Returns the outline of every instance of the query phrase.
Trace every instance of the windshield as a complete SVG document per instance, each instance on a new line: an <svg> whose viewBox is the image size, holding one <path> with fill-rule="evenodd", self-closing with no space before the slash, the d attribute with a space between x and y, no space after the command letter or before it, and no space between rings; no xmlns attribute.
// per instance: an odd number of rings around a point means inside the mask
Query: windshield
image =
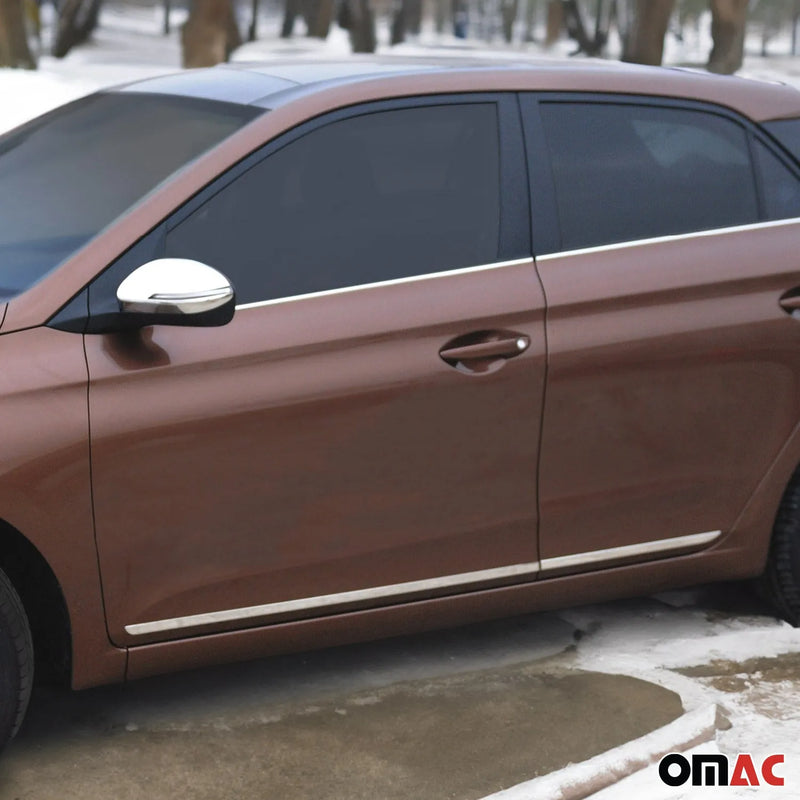
<svg viewBox="0 0 800 800"><path fill-rule="evenodd" d="M0 301L24 291L63 261L177 170L234 132L265 110L243 105L176 96L133 93L100 93L75 101L0 137Z"/></svg>

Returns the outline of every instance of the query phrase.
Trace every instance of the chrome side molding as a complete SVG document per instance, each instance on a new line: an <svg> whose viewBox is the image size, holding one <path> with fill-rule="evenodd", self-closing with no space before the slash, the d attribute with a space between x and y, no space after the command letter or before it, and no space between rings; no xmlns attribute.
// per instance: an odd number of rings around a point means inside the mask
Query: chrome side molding
<svg viewBox="0 0 800 800"><path fill-rule="evenodd" d="M260 605L136 624L126 626L125 631L133 636L173 630L206 626L226 622L258 618L267 618L288 613L321 609L332 606L374 600L381 600L397 596L418 594L422 592L467 586L478 583L496 581L509 578L525 579L535 576L539 569L538 561L440 577L291 600Z"/></svg>
<svg viewBox="0 0 800 800"><path fill-rule="evenodd" d="M703 546L710 544L721 536L721 531L717 530L677 537L644 542L639 544L616 547L557 557L543 559L539 562L542 574L551 571L581 567L591 564L598 565L622 559L635 558L646 556L659 556L677 550Z"/></svg>
<svg viewBox="0 0 800 800"><path fill-rule="evenodd" d="M537 561L394 584L226 610L133 624L124 627L128 635L137 636L187 629L201 628L224 623L256 619L264 623L277 616L293 613L318 610L346 604L385 600L393 597L417 595L421 593L446 589L466 589L478 583L489 583L515 578L521 583L548 572L574 569L588 565L599 566L623 559L640 559L655 558L679 550L698 548L709 545L719 538L723 532L718 530L544 559Z"/></svg>

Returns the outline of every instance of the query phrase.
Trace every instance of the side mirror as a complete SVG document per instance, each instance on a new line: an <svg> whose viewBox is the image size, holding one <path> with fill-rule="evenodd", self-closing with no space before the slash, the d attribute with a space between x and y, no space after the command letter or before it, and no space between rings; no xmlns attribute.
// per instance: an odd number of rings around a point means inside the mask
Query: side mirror
<svg viewBox="0 0 800 800"><path fill-rule="evenodd" d="M222 273L198 261L176 258L162 258L145 263L123 280L116 293L120 311L132 321L136 320L142 326L156 324L195 326L221 326L232 320L235 304L235 293L232 285Z"/></svg>

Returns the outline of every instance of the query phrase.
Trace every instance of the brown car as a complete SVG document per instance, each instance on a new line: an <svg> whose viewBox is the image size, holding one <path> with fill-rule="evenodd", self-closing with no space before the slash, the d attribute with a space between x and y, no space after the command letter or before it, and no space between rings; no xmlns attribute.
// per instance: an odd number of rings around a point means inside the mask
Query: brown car
<svg viewBox="0 0 800 800"><path fill-rule="evenodd" d="M241 65L147 80L80 100L0 137L0 274L3 426L0 471L0 738L4 743L21 723L36 666L85 687L194 666L391 635L707 581L764 576L781 616L800 622L800 255L800 93L787 87L676 71L605 65L371 60Z"/></svg>

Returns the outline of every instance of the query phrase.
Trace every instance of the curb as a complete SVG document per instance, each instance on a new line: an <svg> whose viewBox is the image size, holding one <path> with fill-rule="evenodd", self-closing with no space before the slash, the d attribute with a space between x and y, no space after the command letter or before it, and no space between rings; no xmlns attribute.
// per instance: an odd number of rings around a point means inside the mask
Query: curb
<svg viewBox="0 0 800 800"><path fill-rule="evenodd" d="M713 704L684 714L672 722L648 734L600 754L581 763L569 765L555 772L525 782L486 797L482 800L581 800L652 764L668 753L683 751L714 739L717 730L727 728L730 724L717 706Z"/></svg>

